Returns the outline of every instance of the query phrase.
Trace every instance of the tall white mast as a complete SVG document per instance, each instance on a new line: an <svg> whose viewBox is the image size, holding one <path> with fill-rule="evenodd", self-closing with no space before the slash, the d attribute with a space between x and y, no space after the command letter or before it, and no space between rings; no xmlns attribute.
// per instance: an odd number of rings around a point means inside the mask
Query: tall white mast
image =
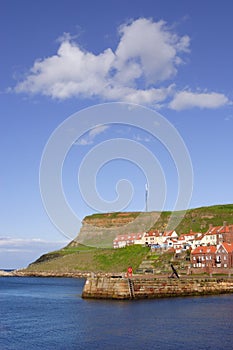
<svg viewBox="0 0 233 350"><path fill-rule="evenodd" d="M147 213L148 209L148 185L146 182L145 187L145 210Z"/></svg>

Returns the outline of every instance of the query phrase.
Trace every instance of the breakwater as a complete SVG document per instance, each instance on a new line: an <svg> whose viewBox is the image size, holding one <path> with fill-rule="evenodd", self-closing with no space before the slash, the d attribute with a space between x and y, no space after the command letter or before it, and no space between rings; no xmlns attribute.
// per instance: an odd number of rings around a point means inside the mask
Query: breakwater
<svg viewBox="0 0 233 350"><path fill-rule="evenodd" d="M141 277L134 276L130 278L119 276L97 276L93 277L88 277L84 286L82 297L85 298L108 299L126 300L135 299L147 299L167 297L172 297L195 296L220 294L229 293L233 293L233 278L229 277L220 278L198 277L189 278L187 277L182 277L178 279L165 277Z"/></svg>

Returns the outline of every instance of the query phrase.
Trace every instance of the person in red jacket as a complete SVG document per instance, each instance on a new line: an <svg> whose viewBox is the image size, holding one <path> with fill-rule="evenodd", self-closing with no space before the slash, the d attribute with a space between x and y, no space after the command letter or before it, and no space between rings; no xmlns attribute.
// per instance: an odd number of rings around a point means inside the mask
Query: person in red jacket
<svg viewBox="0 0 233 350"><path fill-rule="evenodd" d="M133 270L131 266L129 266L127 270L128 277L132 277Z"/></svg>

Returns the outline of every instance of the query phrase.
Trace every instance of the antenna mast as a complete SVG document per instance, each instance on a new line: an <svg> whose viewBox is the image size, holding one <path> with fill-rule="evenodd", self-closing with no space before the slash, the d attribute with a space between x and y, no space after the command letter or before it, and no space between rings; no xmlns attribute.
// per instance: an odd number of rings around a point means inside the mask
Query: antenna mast
<svg viewBox="0 0 233 350"><path fill-rule="evenodd" d="M145 187L145 211L148 212L148 185L146 182Z"/></svg>

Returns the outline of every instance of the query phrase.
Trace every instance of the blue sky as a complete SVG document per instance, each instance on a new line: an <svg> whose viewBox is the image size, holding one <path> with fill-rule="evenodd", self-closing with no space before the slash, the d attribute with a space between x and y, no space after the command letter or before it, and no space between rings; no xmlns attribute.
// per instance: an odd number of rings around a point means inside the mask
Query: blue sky
<svg viewBox="0 0 233 350"><path fill-rule="evenodd" d="M1 214L0 237L0 268L12 268L25 266L44 252L64 246L79 230L77 219L77 231L72 235L61 232L51 213L46 213L39 185L41 159L45 146L61 123L65 127L69 117L75 114L78 122L84 118L91 126L71 146L62 166L62 188L68 204L80 221L87 215L101 210L92 200L89 174L84 173L84 180L78 176L79 169L91 150L109 149L109 140L129 140L144 147L154 155L159 162L157 183L160 190L159 175L162 184L166 187L166 196L158 206L150 196L149 210L161 209L170 210L175 209L181 171L190 178L190 164L184 162L182 170L176 163L178 158L166 148L166 142L162 143L142 127L128 124L128 116L120 123L107 116L104 124L98 105L105 103L134 103L154 111L156 121L156 111L174 127L183 141L190 157L193 171L192 196L184 209L208 205L232 203L233 193L232 179L233 167L232 159L233 139L233 97L232 80L233 76L232 17L233 6L231 1L181 1L174 2L166 0L124 1L71 1L10 1L2 0L0 6L0 38L1 46L0 79L1 142L0 206ZM145 209L145 183L149 180L144 168L131 162L128 146L125 158L121 155L111 159L99 169L94 170L95 189L104 202L106 211L110 202L117 200L116 185L120 179L127 179L131 184L123 184L122 190L127 200L115 208L129 211ZM88 115L82 115L82 109L93 107ZM89 202L81 196L90 191ZM147 117L146 111L142 116L142 126ZM145 160L138 151L139 163ZM54 156L60 152L61 141ZM148 191L153 195L152 184ZM117 107L113 104L113 115ZM57 208L54 203L55 217Z"/></svg>

